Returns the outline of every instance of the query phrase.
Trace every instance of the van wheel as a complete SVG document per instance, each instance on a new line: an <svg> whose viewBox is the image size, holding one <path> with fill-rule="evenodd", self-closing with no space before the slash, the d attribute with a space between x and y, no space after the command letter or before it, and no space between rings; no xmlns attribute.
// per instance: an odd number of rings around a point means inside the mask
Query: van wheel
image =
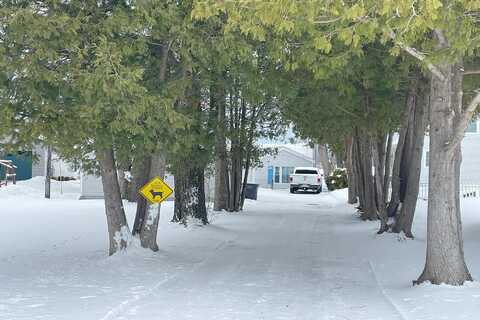
<svg viewBox="0 0 480 320"><path fill-rule="evenodd" d="M292 188L290 188L290 193L294 194L295 193L296 189Z"/></svg>
<svg viewBox="0 0 480 320"><path fill-rule="evenodd" d="M318 194L322 192L322 187L321 186L317 189L316 193Z"/></svg>

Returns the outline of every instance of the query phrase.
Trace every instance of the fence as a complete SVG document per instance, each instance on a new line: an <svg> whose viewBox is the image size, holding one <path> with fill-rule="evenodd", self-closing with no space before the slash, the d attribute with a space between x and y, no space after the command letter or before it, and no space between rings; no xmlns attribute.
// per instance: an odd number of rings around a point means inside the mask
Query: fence
<svg viewBox="0 0 480 320"><path fill-rule="evenodd" d="M476 184L460 184L460 197L465 198L480 198L480 185ZM418 198L423 199L428 199L428 183L420 183L419 189L419 193Z"/></svg>
<svg viewBox="0 0 480 320"><path fill-rule="evenodd" d="M16 183L16 172L17 166L15 166L11 160L0 160L0 170L1 168L3 172L4 170L4 175L5 179L3 183L0 177L0 187L3 185L7 185L9 180L11 180L15 185Z"/></svg>

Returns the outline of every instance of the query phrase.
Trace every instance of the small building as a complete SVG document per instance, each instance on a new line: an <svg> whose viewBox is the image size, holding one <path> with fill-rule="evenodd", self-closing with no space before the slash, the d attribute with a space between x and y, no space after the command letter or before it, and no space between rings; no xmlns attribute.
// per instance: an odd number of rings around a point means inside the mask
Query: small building
<svg viewBox="0 0 480 320"><path fill-rule="evenodd" d="M40 176L44 175L45 169L45 149L40 146L36 145L31 150L27 151L22 151L14 153L8 153L0 154L0 159L11 160L16 167L16 177L17 181L26 180L30 179L33 177Z"/></svg>
<svg viewBox="0 0 480 320"><path fill-rule="evenodd" d="M91 174L88 174L84 172L80 172L80 189L81 191L79 199L81 200L86 199L103 199L104 195L103 194L103 188L101 178L102 177Z"/></svg>
<svg viewBox="0 0 480 320"><path fill-rule="evenodd" d="M295 167L315 167L315 163L313 149L307 146L299 144L287 144L283 145L265 145L265 147L277 148L277 153L272 155L266 155L261 160L261 166L251 169L251 173L249 175L249 183L255 183L264 188L284 189L289 187L289 175L292 174Z"/></svg>
<svg viewBox="0 0 480 320"><path fill-rule="evenodd" d="M0 147L0 159L11 160L16 167L16 177L17 181L26 180L30 179L34 177L45 176L46 168L47 148L39 144L34 144L31 150L21 151L14 153L1 152L1 144ZM55 177L61 176L65 177L78 178L78 172L67 162L63 160L53 152L52 157L52 176ZM4 173L0 170L0 177Z"/></svg>
<svg viewBox="0 0 480 320"><path fill-rule="evenodd" d="M80 174L80 200L93 199L103 199L104 197L102 181L100 176L95 175L82 172ZM212 201L214 194L214 176L205 176L205 194L207 202ZM174 190L174 186L175 184L173 175L167 172L163 178L163 180L168 186ZM174 192L165 200L170 201L174 200L175 194Z"/></svg>

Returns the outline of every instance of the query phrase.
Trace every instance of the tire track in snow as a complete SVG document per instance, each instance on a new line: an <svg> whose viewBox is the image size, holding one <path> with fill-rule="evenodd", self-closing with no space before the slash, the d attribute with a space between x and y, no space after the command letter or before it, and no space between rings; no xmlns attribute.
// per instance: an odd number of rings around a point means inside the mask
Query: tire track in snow
<svg viewBox="0 0 480 320"><path fill-rule="evenodd" d="M131 303L122 305L116 313L104 320L114 319L122 311L127 314L131 311L137 311L136 309L141 308L146 297L150 295L161 295L165 293L157 290L160 286L164 290L168 290L171 283L176 289L179 286L177 282L181 283L184 282L191 283L191 279L196 277L195 273L202 272L202 268L210 269L209 273L211 273L210 264L218 265L222 265L221 272L214 275L215 282L224 283L230 283L239 279L231 279L231 274L244 274L245 270L251 270L252 266L248 264L243 263L243 258L240 254L231 256L232 245L237 251L245 248L244 244L238 244L243 242L242 233L240 233L236 236L222 242L214 248L207 258L196 264L186 272L182 272L169 279L173 281L166 281L159 286L151 291L149 295L144 295L139 299L132 299ZM251 217L245 216L248 220L256 222L252 226L253 230L249 228L249 232L253 232L253 236L260 234L260 231L265 229L268 224L268 230L276 234L281 234L280 230L282 230L287 222L288 214L283 214L273 222L269 219L264 219L269 216L261 213L258 217L262 218L261 222L257 220L252 220ZM183 298L188 297L187 300L194 304L200 299L194 288L186 291ZM168 306L162 309L162 317L157 317L158 319L165 318L165 312L169 310ZM208 275L205 277L201 277L202 281L207 282L212 280ZM229 253L225 254L218 252L220 251L224 252L224 249L228 249ZM271 268L272 262L270 261L267 269ZM224 260L227 255L228 259Z"/></svg>
<svg viewBox="0 0 480 320"><path fill-rule="evenodd" d="M160 287L169 282L179 277L183 273L180 271L171 276L161 280L153 286L149 288L146 292L140 294L136 294L133 298L127 299L111 309L101 318L98 320L109 320L116 316L121 312L125 310L125 308L129 306L154 294ZM235 241L237 237L223 241L216 246L210 255L201 261L194 264L192 268L187 272L193 272L202 266L215 256L217 252L223 249L228 245Z"/></svg>
<svg viewBox="0 0 480 320"><path fill-rule="evenodd" d="M378 291L380 296L393 311L392 317L396 314L398 319L406 320L410 319L389 296L384 288L378 279L377 274L370 260L364 260L363 265L367 264L362 270L369 269L373 279L372 280ZM322 217L324 222L330 226L325 233L317 235L324 240L319 243L332 243L336 236L334 231L335 225L335 221L330 213L333 207L329 207L325 208L321 208L319 217ZM321 259L323 265L331 264L340 266L340 265L350 263L347 256L338 256L337 250L331 250L331 247L324 247L322 254L324 258ZM344 298L342 294L338 295L334 294L330 294L330 296L337 304L341 305L345 308L349 308L349 304L344 302ZM334 317L344 317L343 315L335 314ZM335 291L337 287L332 287L330 291ZM316 242L312 242L313 245Z"/></svg>
<svg viewBox="0 0 480 320"><path fill-rule="evenodd" d="M400 308L389 296L383 286L378 279L377 274L373 265L371 261L369 260L368 259L368 264L369 268L372 273L375 282L380 290L381 293L385 299L392 307L400 317L400 318L404 320L408 320L408 317Z"/></svg>

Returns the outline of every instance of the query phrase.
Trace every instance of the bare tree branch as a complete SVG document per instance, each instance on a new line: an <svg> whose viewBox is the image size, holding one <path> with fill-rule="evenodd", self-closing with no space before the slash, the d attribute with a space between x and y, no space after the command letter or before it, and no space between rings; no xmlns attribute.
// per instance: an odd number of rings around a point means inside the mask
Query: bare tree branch
<svg viewBox="0 0 480 320"><path fill-rule="evenodd" d="M340 20L342 18L340 17L336 17L338 18L334 18L326 20L316 20L312 22L315 24L329 24Z"/></svg>
<svg viewBox="0 0 480 320"><path fill-rule="evenodd" d="M480 104L480 89L479 87L475 96L470 103L464 110L461 115L461 117L458 123L455 128L452 139L446 143L445 148L450 151L454 149L462 140L464 136L464 133L477 108Z"/></svg>
<svg viewBox="0 0 480 320"><path fill-rule="evenodd" d="M480 74L480 70L467 70L463 72L464 77L466 75L478 75Z"/></svg>
<svg viewBox="0 0 480 320"><path fill-rule="evenodd" d="M389 36L394 42L397 45L403 50L426 65L430 72L437 77L442 80L445 80L445 76L435 65L430 62L427 61L426 58L425 54L412 47L405 45L403 42L396 40L396 36L394 32L390 30L389 35Z"/></svg>

